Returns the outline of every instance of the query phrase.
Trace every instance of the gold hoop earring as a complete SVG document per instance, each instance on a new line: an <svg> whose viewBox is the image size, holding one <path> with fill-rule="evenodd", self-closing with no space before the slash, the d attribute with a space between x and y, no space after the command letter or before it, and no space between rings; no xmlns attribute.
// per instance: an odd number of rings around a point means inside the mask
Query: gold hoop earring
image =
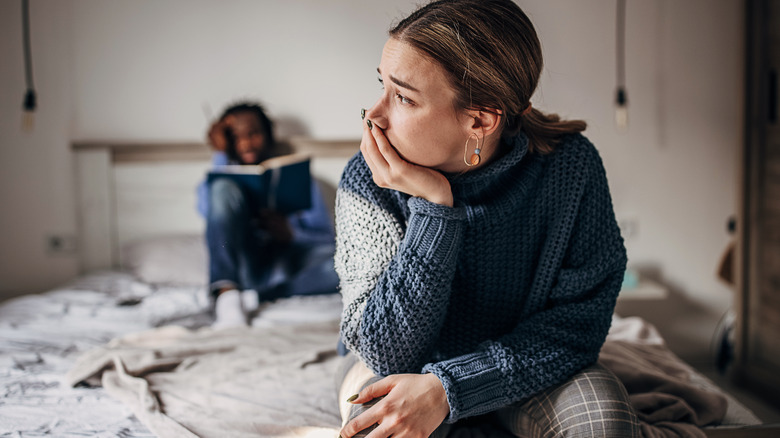
<svg viewBox="0 0 780 438"><path fill-rule="evenodd" d="M479 138L476 133L472 133L467 139L464 148L464 155L463 159L467 167L471 167L475 166L479 164L481 160L480 154L481 150L479 146ZM476 139L476 147L475 147L472 155L467 159L469 144L470 140L472 137Z"/></svg>

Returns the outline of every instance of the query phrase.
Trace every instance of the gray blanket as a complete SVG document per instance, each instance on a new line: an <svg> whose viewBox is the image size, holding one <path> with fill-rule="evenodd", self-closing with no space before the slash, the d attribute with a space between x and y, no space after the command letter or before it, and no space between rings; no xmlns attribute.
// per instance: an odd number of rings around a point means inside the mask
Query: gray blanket
<svg viewBox="0 0 780 438"><path fill-rule="evenodd" d="M101 383L109 394L125 403L141 421L160 437L333 437L340 426L333 379L336 363L337 323L327 323L273 328L241 328L233 330L214 331L209 328L193 331L171 326L140 333L115 340L104 347L89 352L80 358L66 377L71 385Z"/></svg>
<svg viewBox="0 0 780 438"><path fill-rule="evenodd" d="M334 379L338 358L334 355L339 325L334 321L325 323L214 331L209 328L192 331L177 327L165 327L120 338L82 356L67 377L69 384L101 384L110 394L130 407L136 416L160 437L249 437L335 437L340 426ZM644 435L648 437L688 437L705 436L698 427L721 422L726 411L727 398L722 394L704 389L690 380L693 370L668 350L659 337L648 336L644 326L614 324L610 337L602 350L600 361L624 382L642 423ZM457 436L476 436L482 434L478 429L469 434L461 430Z"/></svg>
<svg viewBox="0 0 780 438"><path fill-rule="evenodd" d="M675 437L706 437L700 427L719 424L724 418L727 408L727 399L723 394L702 388L691 381L692 370L663 345L640 344L617 340L607 341L600 352L599 362L616 374L626 387L632 404L636 411L641 423L643 436L650 438Z"/></svg>

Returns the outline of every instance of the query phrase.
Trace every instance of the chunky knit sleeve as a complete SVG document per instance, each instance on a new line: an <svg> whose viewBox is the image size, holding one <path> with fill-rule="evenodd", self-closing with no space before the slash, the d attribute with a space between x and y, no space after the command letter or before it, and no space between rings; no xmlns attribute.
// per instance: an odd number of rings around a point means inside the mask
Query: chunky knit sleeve
<svg viewBox="0 0 780 438"><path fill-rule="evenodd" d="M347 166L337 193L336 212L337 237L335 267L340 279L344 305L341 326L342 339L349 349L360 357L369 368L379 375L418 372L429 358L431 349L437 337L446 313L462 232L465 213L456 208L445 207L375 186L370 171L361 156L357 155Z"/></svg>
<svg viewBox="0 0 780 438"><path fill-rule="evenodd" d="M449 422L484 413L524 400L545 389L561 383L596 360L607 333L626 263L625 249L615 220L605 174L597 154L594 150L579 157L583 165L563 172L571 182L562 196L562 205L549 225L545 242L538 259L537 274L519 323L506 335L483 343L472 352L446 360L427 364L423 371L434 373L444 384L450 406Z"/></svg>

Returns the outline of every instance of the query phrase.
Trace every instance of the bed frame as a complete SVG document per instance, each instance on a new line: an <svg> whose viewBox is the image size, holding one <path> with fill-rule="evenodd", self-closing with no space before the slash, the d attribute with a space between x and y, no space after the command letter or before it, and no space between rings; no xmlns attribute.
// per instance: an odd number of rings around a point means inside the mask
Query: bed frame
<svg viewBox="0 0 780 438"><path fill-rule="evenodd" d="M102 142L78 142L72 145L75 160L80 272L122 267L120 247L131 241L163 235L203 233L205 224L196 211L196 187L210 167L211 152L205 143L135 143L106 141ZM319 182L327 202L333 205L335 190L343 168L349 158L359 151L359 140L316 140L304 137L293 137L282 142L294 151L310 154L312 158L312 174Z"/></svg>
<svg viewBox="0 0 780 438"><path fill-rule="evenodd" d="M158 143L96 142L73 143L76 183L80 267L82 272L122 267L120 247L135 240L174 234L203 234L205 223L196 210L196 187L210 167L211 154L207 145L200 143ZM284 142L294 151L312 154L312 175L320 182L326 201L333 205L336 188L344 166L349 158L359 151L359 140L317 140L301 137L293 137ZM778 436L779 425L762 425L750 427L705 429L706 435L712 437L749 437Z"/></svg>

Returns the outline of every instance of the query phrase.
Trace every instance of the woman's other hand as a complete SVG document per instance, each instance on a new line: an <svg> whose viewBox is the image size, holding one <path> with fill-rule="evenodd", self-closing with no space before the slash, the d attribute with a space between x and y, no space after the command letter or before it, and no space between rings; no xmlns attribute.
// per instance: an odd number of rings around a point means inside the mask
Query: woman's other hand
<svg viewBox="0 0 780 438"><path fill-rule="evenodd" d="M414 164L402 158L388 140L380 128L372 124L370 120L366 120L364 124L364 130L360 148L363 156L372 172L374 182L380 187L392 189L436 203L447 206L453 206L453 197L450 183L443 174L436 170Z"/></svg>
<svg viewBox="0 0 780 438"><path fill-rule="evenodd" d="M343 427L340 433L341 437L348 438L377 423L378 427L368 434L368 438L383 438L387 437L402 438L410 437L421 438L428 438L445 419L450 411L444 388L438 378L432 374L402 374L389 376L363 389L351 403L360 404L368 402L378 397L386 396Z"/></svg>

